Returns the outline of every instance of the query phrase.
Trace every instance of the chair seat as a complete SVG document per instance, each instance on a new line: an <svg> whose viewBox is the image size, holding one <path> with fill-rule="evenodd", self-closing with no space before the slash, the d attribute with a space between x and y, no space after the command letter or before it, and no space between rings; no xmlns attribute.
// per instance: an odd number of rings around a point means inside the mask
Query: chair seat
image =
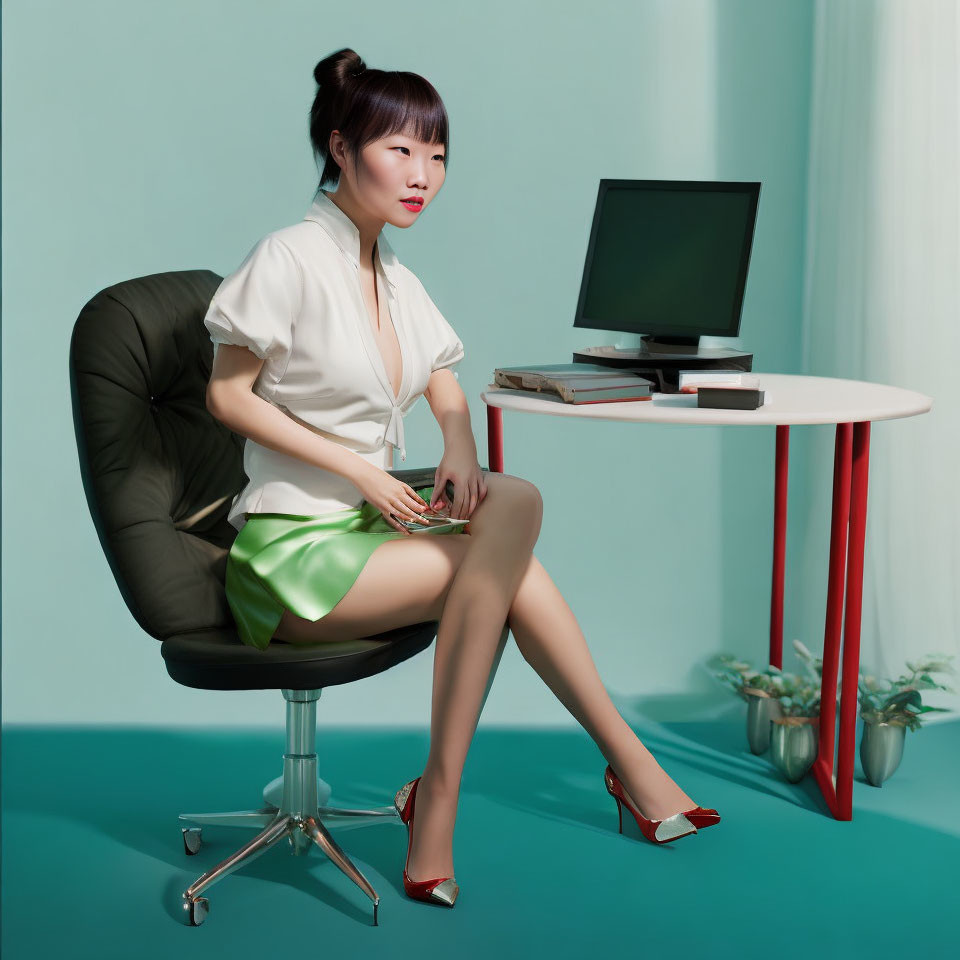
<svg viewBox="0 0 960 960"><path fill-rule="evenodd" d="M436 637L437 621L404 626L366 638L303 645L274 641L263 651L241 643L235 630L213 630L172 636L161 642L161 651L169 676L181 685L210 690L283 689L303 690L317 689L361 679L384 671L429 647Z"/></svg>

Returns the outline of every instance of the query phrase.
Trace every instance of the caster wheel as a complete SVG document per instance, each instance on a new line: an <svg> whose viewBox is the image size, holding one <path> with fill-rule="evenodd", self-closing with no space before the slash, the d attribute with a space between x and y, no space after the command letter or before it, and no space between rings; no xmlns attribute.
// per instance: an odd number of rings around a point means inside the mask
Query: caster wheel
<svg viewBox="0 0 960 960"><path fill-rule="evenodd" d="M209 910L209 902L207 898L201 897L192 900L185 897L183 904L184 911L187 918L188 925L195 926L201 925L205 919Z"/></svg>
<svg viewBox="0 0 960 960"><path fill-rule="evenodd" d="M188 855L194 855L198 853L202 844L202 828L194 827L196 828L182 828L182 832L185 852Z"/></svg>

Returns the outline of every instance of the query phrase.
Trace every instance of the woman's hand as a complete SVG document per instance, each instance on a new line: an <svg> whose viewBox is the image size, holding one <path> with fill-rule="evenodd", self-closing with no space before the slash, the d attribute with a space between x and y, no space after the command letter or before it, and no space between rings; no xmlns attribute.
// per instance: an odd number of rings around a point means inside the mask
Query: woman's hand
<svg viewBox="0 0 960 960"><path fill-rule="evenodd" d="M366 500L379 509L384 518L389 524L405 534L413 535L397 518L423 523L418 514L429 509L428 505L411 486L370 463L369 468L353 479Z"/></svg>
<svg viewBox="0 0 960 960"><path fill-rule="evenodd" d="M448 515L455 519L468 519L486 495L487 486L483 478L483 472L473 452L447 449L436 471L434 487L430 507L434 509L442 509L447 503L444 492L447 481L452 481L454 489L454 500Z"/></svg>

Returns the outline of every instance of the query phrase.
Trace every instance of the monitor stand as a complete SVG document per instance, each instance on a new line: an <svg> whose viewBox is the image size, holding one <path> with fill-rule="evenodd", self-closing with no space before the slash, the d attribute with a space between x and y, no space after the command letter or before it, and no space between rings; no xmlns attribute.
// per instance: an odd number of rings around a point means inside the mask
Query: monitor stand
<svg viewBox="0 0 960 960"><path fill-rule="evenodd" d="M753 355L738 350L716 347L699 346L699 337L659 339L644 334L644 344L639 347L594 346L574 351L571 361L627 368L649 377L657 386L658 392L673 393L678 389L679 371L687 369L731 369L751 371Z"/></svg>

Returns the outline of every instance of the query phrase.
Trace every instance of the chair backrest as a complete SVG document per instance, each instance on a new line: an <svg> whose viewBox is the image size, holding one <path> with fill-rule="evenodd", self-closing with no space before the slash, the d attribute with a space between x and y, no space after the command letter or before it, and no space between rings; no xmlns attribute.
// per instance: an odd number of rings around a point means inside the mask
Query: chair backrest
<svg viewBox="0 0 960 960"><path fill-rule="evenodd" d="M142 629L157 639L214 628L235 628L223 587L227 555L238 531L225 519L234 497L246 482L242 459L244 440L208 414L204 396L212 365L213 346L202 320L222 277L206 269L155 274L125 281L102 290L82 308L72 334L69 357L72 407L83 487L98 536L125 603Z"/></svg>

